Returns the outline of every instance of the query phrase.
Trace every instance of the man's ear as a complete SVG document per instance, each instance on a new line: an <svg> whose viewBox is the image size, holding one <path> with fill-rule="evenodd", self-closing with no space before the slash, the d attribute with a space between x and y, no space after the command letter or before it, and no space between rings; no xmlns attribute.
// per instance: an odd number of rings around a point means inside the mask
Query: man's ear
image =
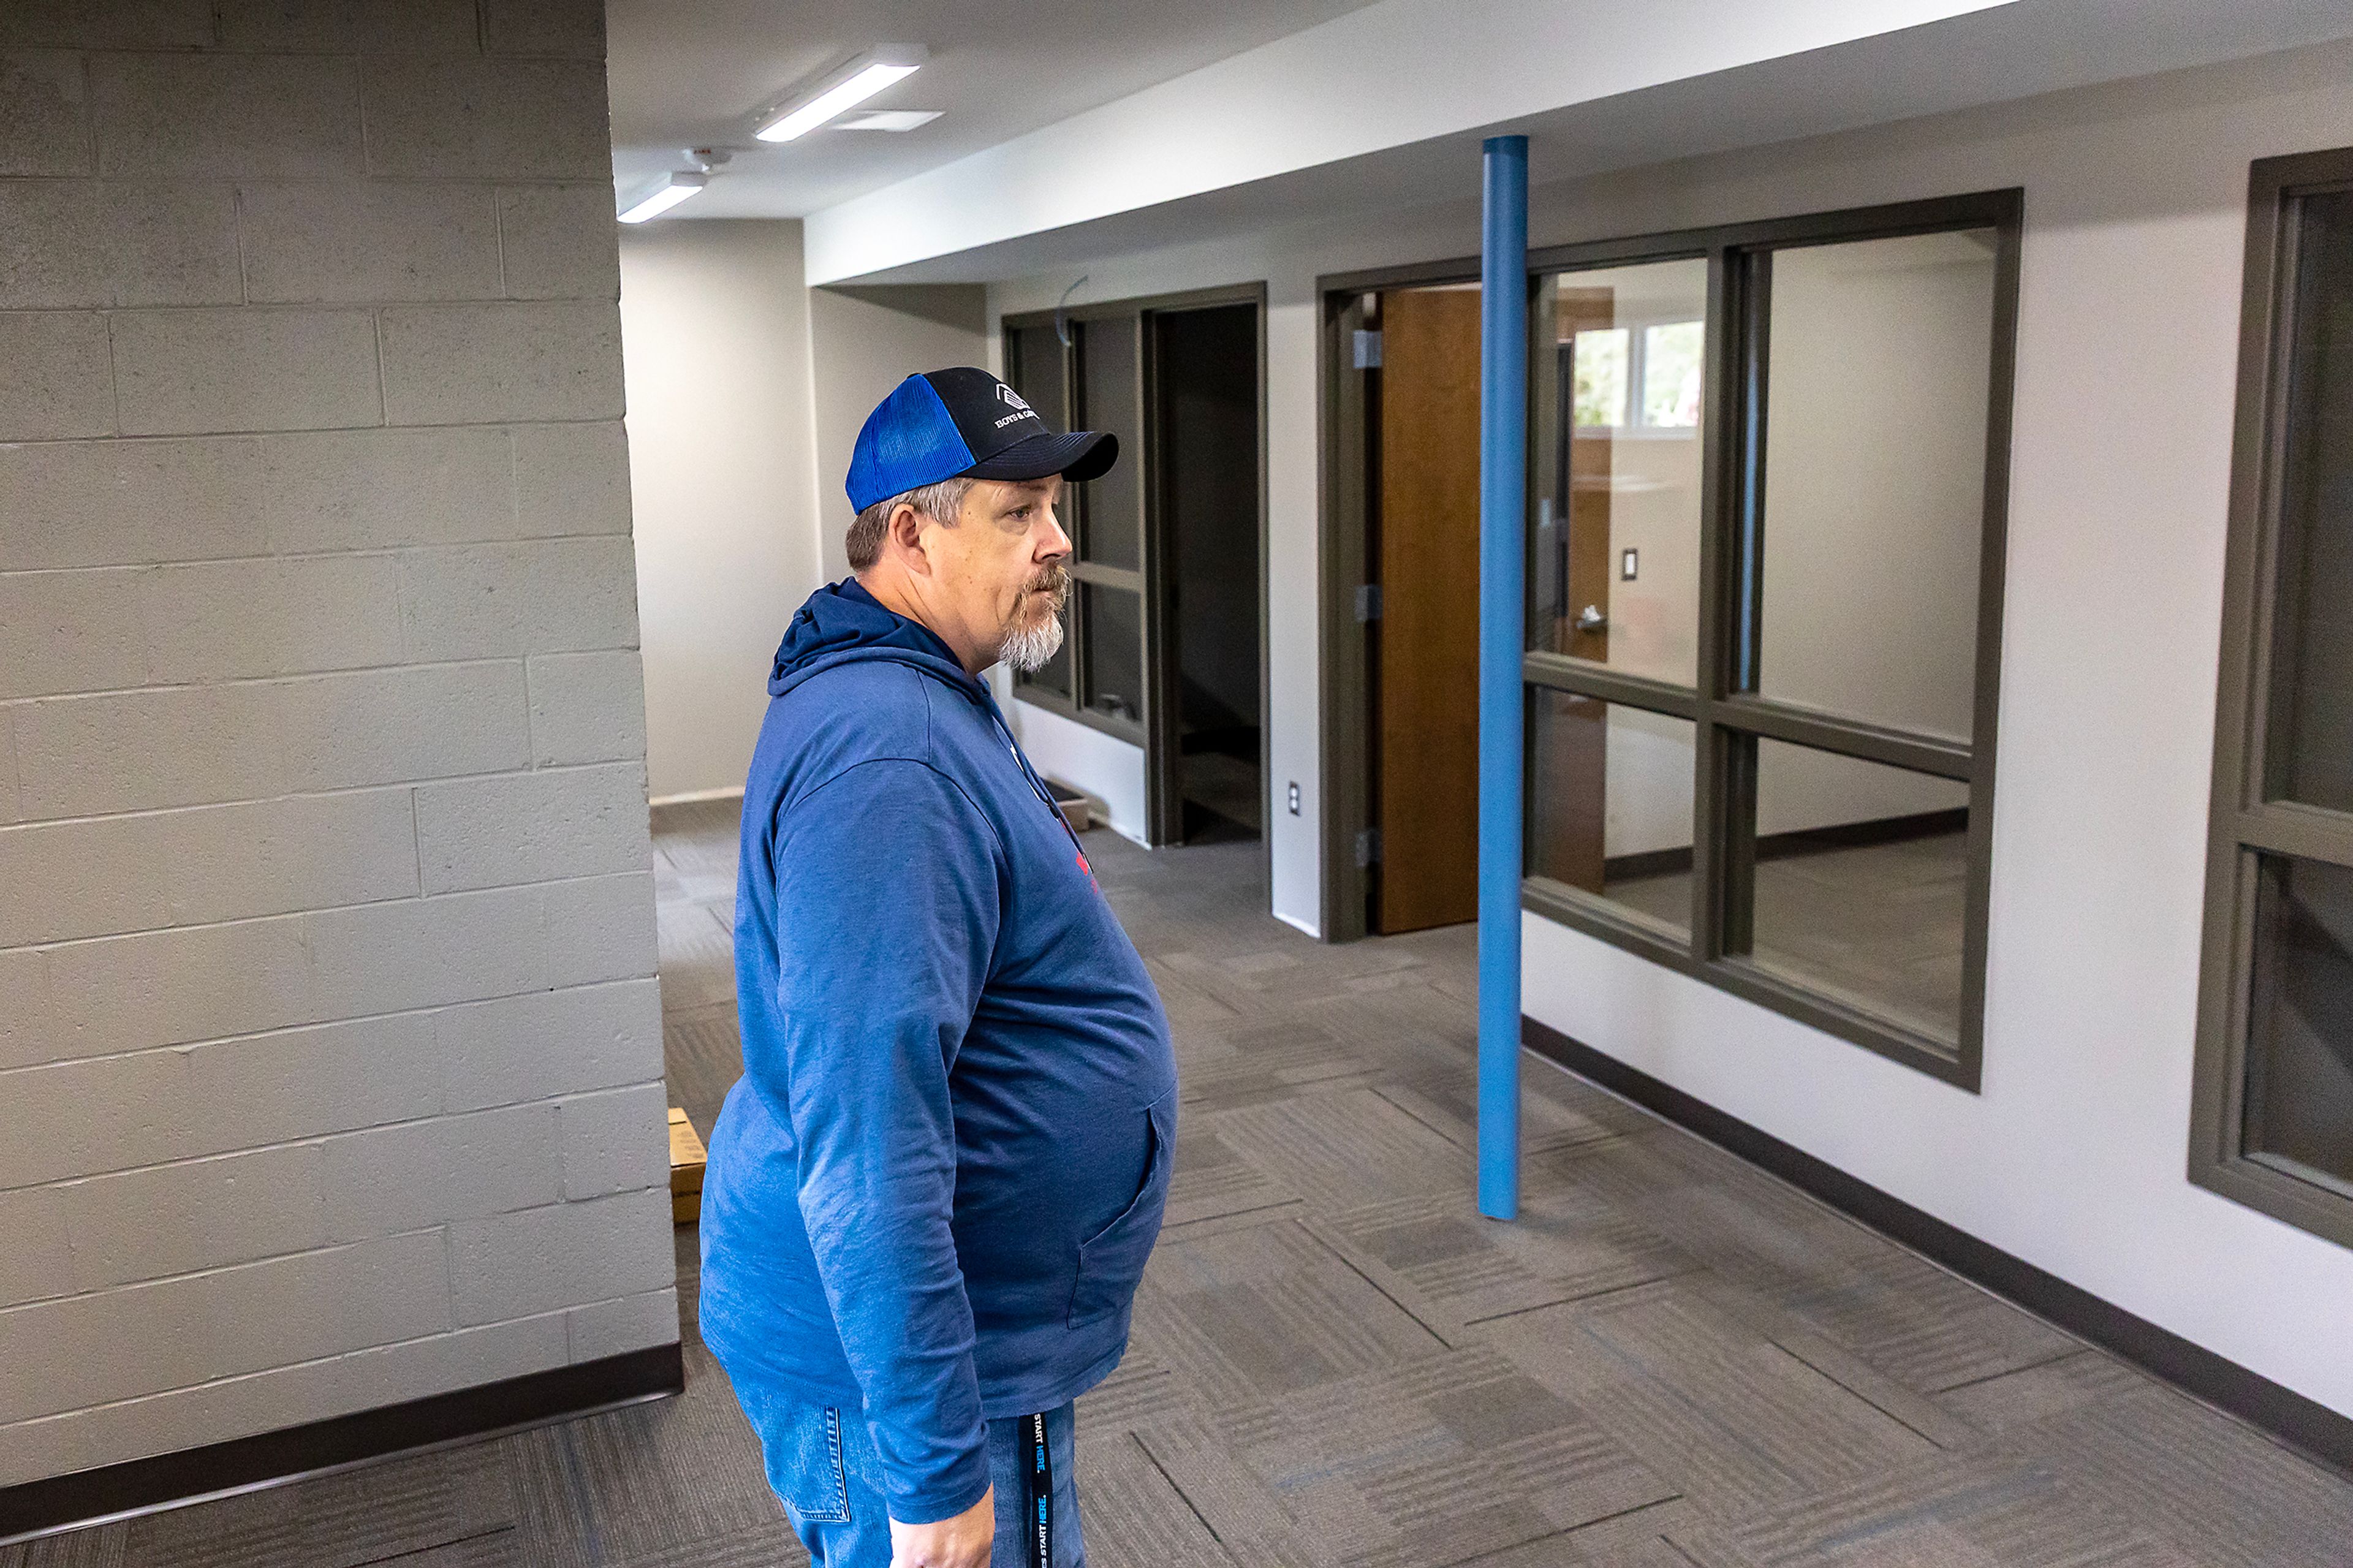
<svg viewBox="0 0 2353 1568"><path fill-rule="evenodd" d="M905 563L909 570L923 575L929 574L930 563L922 540L923 528L928 520L913 506L902 503L894 508L886 524L885 534L887 540L901 546L907 555Z"/></svg>

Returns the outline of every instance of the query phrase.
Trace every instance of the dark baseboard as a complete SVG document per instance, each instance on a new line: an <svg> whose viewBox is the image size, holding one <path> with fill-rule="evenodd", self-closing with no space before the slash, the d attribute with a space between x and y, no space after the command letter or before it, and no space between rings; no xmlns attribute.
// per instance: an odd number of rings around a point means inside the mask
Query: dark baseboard
<svg viewBox="0 0 2353 1568"><path fill-rule="evenodd" d="M1968 810L1957 809L1842 824L1764 836L1756 840L1756 858L1760 861L1962 834L1968 827ZM1603 863L1606 879L1619 881L1688 873L1693 868L1693 852L1689 847L1611 857Z"/></svg>
<svg viewBox="0 0 2353 1568"><path fill-rule="evenodd" d="M0 1489L0 1544L82 1524L300 1479L406 1451L444 1446L683 1391L682 1347L673 1343L192 1449L110 1465Z"/></svg>
<svg viewBox="0 0 2353 1568"><path fill-rule="evenodd" d="M2353 1476L2353 1420L1957 1228L1697 1099L1530 1018L1523 1018L1523 1039L1529 1050L1741 1157L1951 1270L2250 1424L2319 1463Z"/></svg>
<svg viewBox="0 0 2353 1568"><path fill-rule="evenodd" d="M1607 884L1690 873L1694 863L1693 850L1688 847L1635 853L1607 858L1603 864L1603 876Z"/></svg>
<svg viewBox="0 0 2353 1568"><path fill-rule="evenodd" d="M1868 847L1966 834L1969 816L1965 807L1947 810L1870 820L1760 836L1757 841L1757 859L1768 860L1841 849Z"/></svg>

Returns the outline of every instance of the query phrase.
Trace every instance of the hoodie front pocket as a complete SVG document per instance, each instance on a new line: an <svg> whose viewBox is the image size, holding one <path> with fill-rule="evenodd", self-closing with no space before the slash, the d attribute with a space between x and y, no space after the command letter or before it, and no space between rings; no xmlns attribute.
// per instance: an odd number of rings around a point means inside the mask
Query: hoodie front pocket
<svg viewBox="0 0 2353 1568"><path fill-rule="evenodd" d="M1144 1110L1149 1151L1145 1179L1134 1200L1107 1227L1080 1246L1078 1272L1068 1314L1068 1326L1076 1328L1122 1311L1131 1300L1161 1226L1173 1162L1176 1089L1172 1089Z"/></svg>

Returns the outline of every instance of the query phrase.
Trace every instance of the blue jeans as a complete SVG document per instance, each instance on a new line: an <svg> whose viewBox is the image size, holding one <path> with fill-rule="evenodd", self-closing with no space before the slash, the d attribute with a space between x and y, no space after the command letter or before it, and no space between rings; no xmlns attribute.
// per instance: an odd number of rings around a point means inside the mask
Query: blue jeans
<svg viewBox="0 0 2353 1568"><path fill-rule="evenodd" d="M866 1424L857 1413L797 1400L784 1392L746 1384L735 1392L761 1442L768 1482L783 1502L797 1533L819 1568L887 1568L892 1557L890 1531L876 1449ZM1023 1508L1029 1454L1018 1417L988 1422L988 1446L996 1532L991 1568L1028 1568L1033 1560ZM1047 1415L1053 1487L1053 1568L1086 1568L1074 1479L1074 1405L1066 1405Z"/></svg>

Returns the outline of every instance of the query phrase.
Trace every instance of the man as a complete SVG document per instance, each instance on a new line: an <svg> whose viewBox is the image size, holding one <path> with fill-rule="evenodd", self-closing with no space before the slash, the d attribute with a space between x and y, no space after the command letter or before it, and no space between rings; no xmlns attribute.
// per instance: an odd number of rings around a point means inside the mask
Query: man
<svg viewBox="0 0 2353 1568"><path fill-rule="evenodd" d="M866 420L849 472L850 579L811 595L783 638L744 798L735 939L744 1066L715 1127L703 1203L701 1326L763 1443L768 1477L817 1562L861 1568L1078 1567L1084 1560L1071 1479L1071 1400L1112 1372L1125 1350L1132 1296L1160 1226L1174 1145L1176 1082L1166 1015L1143 963L1096 888L1084 855L978 677L999 660L1035 669L1059 650L1071 543L1054 515L1064 480L1096 478L1117 459L1112 436L1052 433L1008 386L968 367L909 377Z"/></svg>

